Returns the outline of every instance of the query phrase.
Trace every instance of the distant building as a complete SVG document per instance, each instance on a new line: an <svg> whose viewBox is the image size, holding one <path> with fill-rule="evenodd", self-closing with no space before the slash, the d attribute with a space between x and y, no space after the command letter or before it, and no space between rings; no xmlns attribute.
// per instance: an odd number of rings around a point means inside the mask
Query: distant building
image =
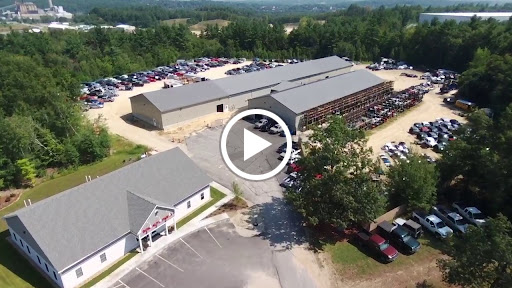
<svg viewBox="0 0 512 288"><path fill-rule="evenodd" d="M472 17L476 16L484 20L491 18L495 19L498 21L508 21L512 16L512 12L451 12L447 13L421 13L419 19L420 23L426 22L430 22L436 18L442 22L449 20L454 20L457 22L465 22L470 21Z"/></svg>
<svg viewBox="0 0 512 288"><path fill-rule="evenodd" d="M131 32L135 31L136 27L134 26L124 24L120 24L115 27L115 28L121 30L122 30L126 32Z"/></svg>
<svg viewBox="0 0 512 288"><path fill-rule="evenodd" d="M41 9L37 7L34 3L30 2L20 3L22 2L16 2L16 11L17 15L21 18L40 19L41 16L48 16L57 18L61 18L72 19L73 14L66 12L62 6L54 6L51 0L49 0L49 8L45 9Z"/></svg>
<svg viewBox="0 0 512 288"><path fill-rule="evenodd" d="M48 26L48 30L68 30L76 30L79 28L75 26L70 26L69 23L65 23L53 22Z"/></svg>

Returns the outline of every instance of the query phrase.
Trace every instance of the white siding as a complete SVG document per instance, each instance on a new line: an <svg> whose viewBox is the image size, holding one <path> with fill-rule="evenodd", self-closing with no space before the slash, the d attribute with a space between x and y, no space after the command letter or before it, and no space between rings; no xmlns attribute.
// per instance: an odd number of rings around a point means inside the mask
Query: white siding
<svg viewBox="0 0 512 288"><path fill-rule="evenodd" d="M65 288L75 287L90 279L92 277L96 275L112 264L116 262L130 251L138 247L139 245L135 237L131 234L129 234L97 253L91 256L90 256L64 271L61 276ZM76 271L79 267L82 269L83 275L77 279ZM100 255L105 253L107 259L105 262L101 263Z"/></svg>
<svg viewBox="0 0 512 288"><path fill-rule="evenodd" d="M177 222L184 217L198 208L205 204L211 199L210 190L210 186L207 187L199 191L176 205L175 204L176 212L176 222ZM188 201L190 201L191 206L189 209L187 206ZM204 198L205 199L201 200L201 194L204 193ZM178 231L181 227L177 227Z"/></svg>
<svg viewBox="0 0 512 288"><path fill-rule="evenodd" d="M39 255L34 251L33 247L27 245L26 241L16 233L10 229L9 230L11 235L11 239L35 264L38 267L50 278L61 287L62 287L61 277L53 267L49 264ZM54 272L56 273L57 279L55 279ZM48 271L46 270L46 266L48 267ZM30 254L29 252L28 248L30 250ZM39 256L39 261L38 259Z"/></svg>

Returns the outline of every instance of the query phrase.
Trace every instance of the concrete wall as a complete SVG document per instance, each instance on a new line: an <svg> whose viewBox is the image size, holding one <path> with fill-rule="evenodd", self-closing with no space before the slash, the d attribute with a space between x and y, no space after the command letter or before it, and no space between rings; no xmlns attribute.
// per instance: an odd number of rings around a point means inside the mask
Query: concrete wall
<svg viewBox="0 0 512 288"><path fill-rule="evenodd" d="M298 122L299 116L282 104L270 96L263 96L265 97L254 98L249 101L249 109L264 109L272 112L276 114L283 119L283 121L287 124L289 128L297 129Z"/></svg>
<svg viewBox="0 0 512 288"><path fill-rule="evenodd" d="M162 114L163 128L168 129L177 124L184 124L204 116L217 113L217 105L224 105L224 112L229 112L247 108L249 99L270 94L270 88L268 88L233 96L232 96L201 104L172 111Z"/></svg>
<svg viewBox="0 0 512 288"><path fill-rule="evenodd" d="M10 233L12 242L16 244L33 262L36 266L40 268L41 271L44 271L49 279L53 280L55 284L61 287L69 287L67 286L63 286L62 281L61 275L59 275L55 268L54 268L48 263L39 255L34 251L33 247L29 246L25 240L18 234L9 228ZM12 261L16 261L16 259L12 259Z"/></svg>
<svg viewBox="0 0 512 288"><path fill-rule="evenodd" d="M141 120L149 124L161 129L163 128L162 121L162 116L159 110L149 101L142 95L138 95L130 98L132 113L132 115Z"/></svg>
<svg viewBox="0 0 512 288"><path fill-rule="evenodd" d="M210 186L208 186L190 196L179 203L175 205L176 211L175 218L177 223L181 219L208 202L211 198L210 191ZM188 209L187 203L190 201L191 206ZM204 199L201 199L201 194L204 194ZM177 227L178 231L181 227Z"/></svg>
<svg viewBox="0 0 512 288"><path fill-rule="evenodd" d="M62 272L61 277L62 281L64 284L63 288L76 287L86 282L103 270L116 262L128 253L139 246L137 241L134 235L128 234L100 251L88 257ZM78 278L75 271L80 268L82 269L83 275ZM102 263L100 257L104 252L106 256L106 261Z"/></svg>

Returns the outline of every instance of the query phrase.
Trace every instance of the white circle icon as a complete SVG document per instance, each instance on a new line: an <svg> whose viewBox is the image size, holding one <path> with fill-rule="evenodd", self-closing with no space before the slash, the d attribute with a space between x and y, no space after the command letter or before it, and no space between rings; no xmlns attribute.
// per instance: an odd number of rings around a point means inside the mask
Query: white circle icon
<svg viewBox="0 0 512 288"><path fill-rule="evenodd" d="M292 150L292 137L287 125L279 116L269 111L261 109L251 109L239 113L229 120L222 132L220 147L222 156L229 169L238 176L247 180L256 181L263 181L276 175L285 168L291 156ZM230 131L235 123L245 117L250 116L251 115L262 115L273 120L283 128L286 140L286 149L285 156L276 168L264 174L250 174L243 171L234 165L227 152L227 138ZM247 133L252 141L244 141L243 145L244 147L244 152L251 149L250 155L253 155L260 151L264 150L268 146L264 145L260 147L256 146L255 145L259 138L266 143L267 141L244 129L244 139L248 139L245 136ZM244 155L244 161L246 160Z"/></svg>

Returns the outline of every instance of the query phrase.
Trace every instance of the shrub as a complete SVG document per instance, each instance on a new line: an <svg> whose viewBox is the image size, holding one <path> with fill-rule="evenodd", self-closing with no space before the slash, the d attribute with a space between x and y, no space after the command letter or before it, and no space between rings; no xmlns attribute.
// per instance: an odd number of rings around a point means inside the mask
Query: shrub
<svg viewBox="0 0 512 288"><path fill-rule="evenodd" d="M12 197L6 197L5 200L6 203L10 202L11 198Z"/></svg>

